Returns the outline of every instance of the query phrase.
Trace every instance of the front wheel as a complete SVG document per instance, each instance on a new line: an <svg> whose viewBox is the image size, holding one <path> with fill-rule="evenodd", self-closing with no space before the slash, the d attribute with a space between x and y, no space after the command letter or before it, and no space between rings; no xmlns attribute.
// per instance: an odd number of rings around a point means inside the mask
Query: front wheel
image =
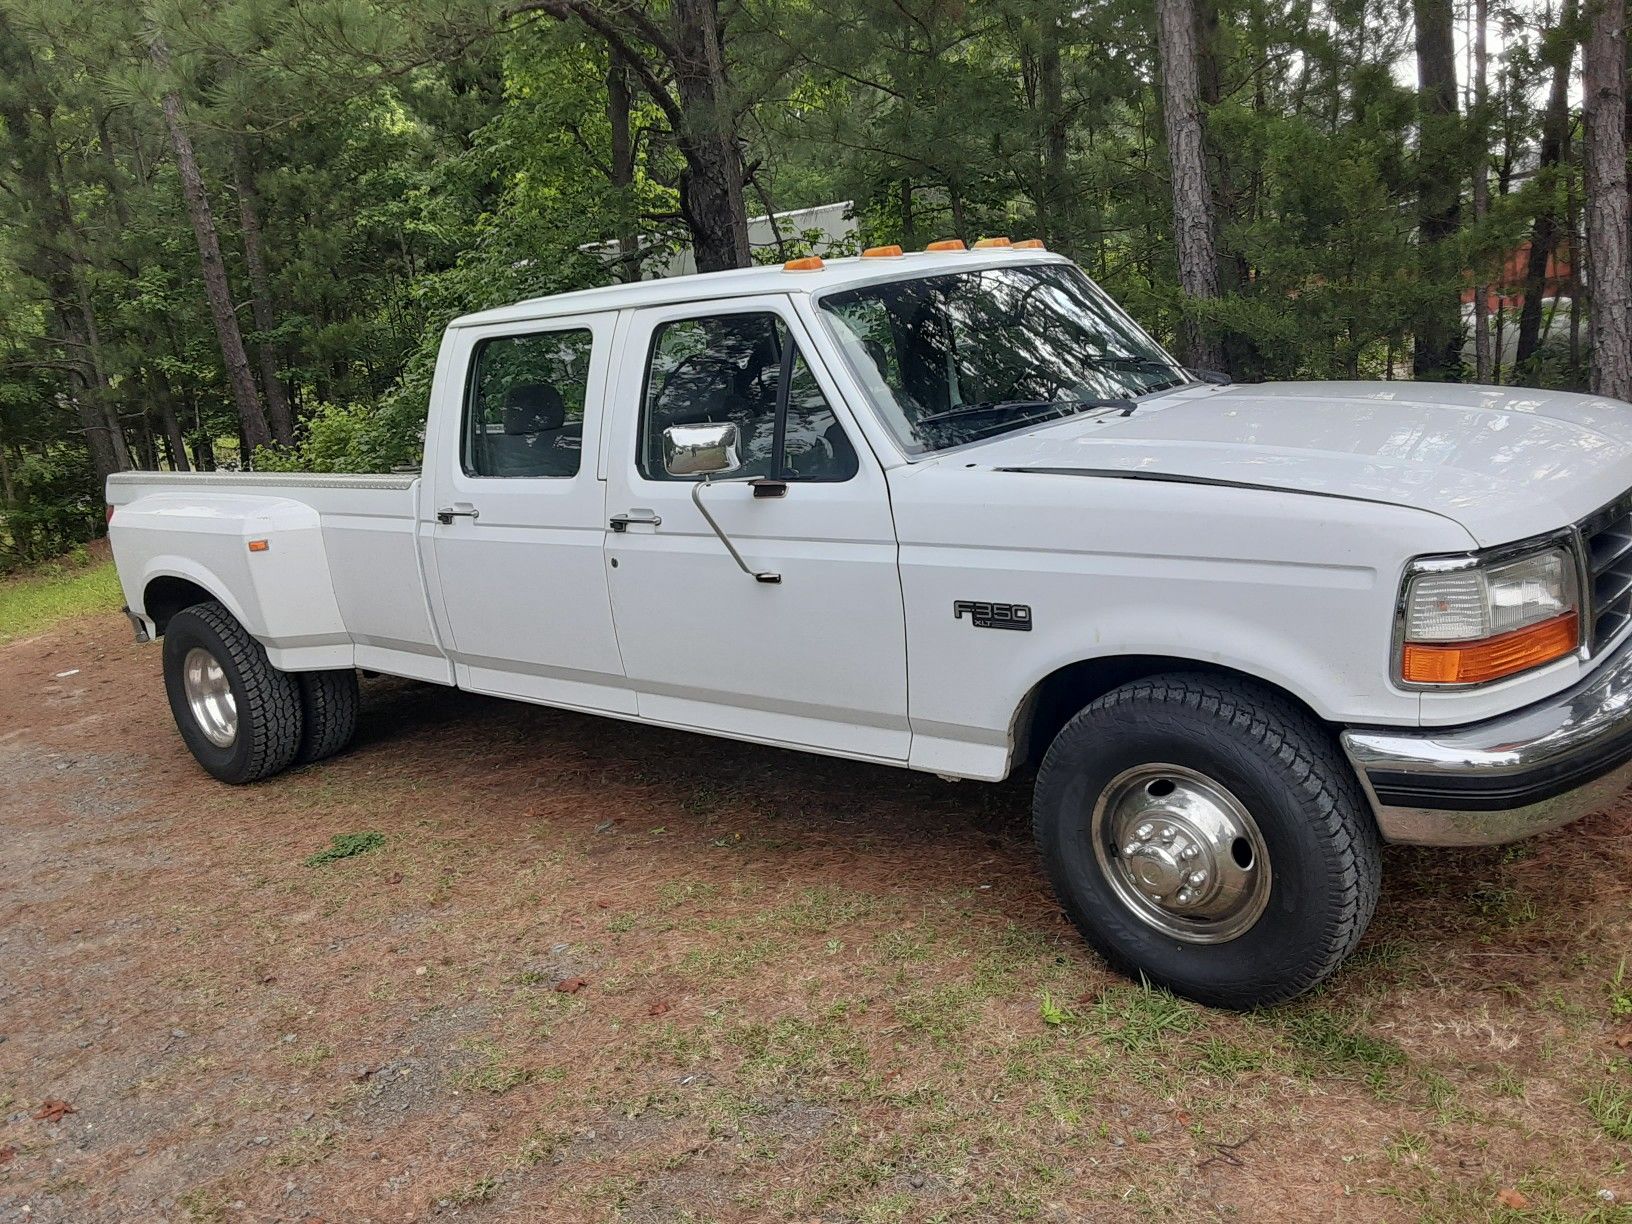
<svg viewBox="0 0 1632 1224"><path fill-rule="evenodd" d="M293 761L302 741L302 708L300 690L294 677L271 666L262 647L222 604L211 601L177 612L165 630L163 654L167 695L179 732L199 764L218 780L235 784L252 782L281 771Z"/></svg>
<svg viewBox="0 0 1632 1224"><path fill-rule="evenodd" d="M1288 699L1258 685L1204 675L1171 675L1134 682L1103 696L1078 713L1057 736L1038 773L1033 824L1044 863L1063 908L1093 946L1115 967L1208 1005L1250 1009L1300 995L1330 975L1357 944L1376 906L1381 873L1378 831L1353 772L1319 723Z"/></svg>

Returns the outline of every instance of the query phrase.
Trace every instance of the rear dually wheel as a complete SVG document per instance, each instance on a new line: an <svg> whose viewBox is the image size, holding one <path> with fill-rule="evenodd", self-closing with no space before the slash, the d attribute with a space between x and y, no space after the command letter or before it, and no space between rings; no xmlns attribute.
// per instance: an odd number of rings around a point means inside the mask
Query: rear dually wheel
<svg viewBox="0 0 1632 1224"><path fill-rule="evenodd" d="M252 782L281 771L293 761L302 743L302 703L296 677L272 667L263 648L222 604L214 601L191 606L173 615L166 628L163 651L166 688L172 712L184 742L204 769L221 781L236 784Z"/></svg>

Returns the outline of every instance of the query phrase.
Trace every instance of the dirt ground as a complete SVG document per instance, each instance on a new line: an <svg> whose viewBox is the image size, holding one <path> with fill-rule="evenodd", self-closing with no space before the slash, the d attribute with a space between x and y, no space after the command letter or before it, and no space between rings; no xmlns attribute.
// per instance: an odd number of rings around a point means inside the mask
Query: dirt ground
<svg viewBox="0 0 1632 1224"><path fill-rule="evenodd" d="M118 616L93 616L0 648L0 1221L225 1220L635 1220L1632 1219L1632 937L1632 806L1520 848L1471 852L1390 851L1381 910L1357 959L1317 997L1261 1016L1210 1013L1113 977L1063 922L1032 861L1025 786L984 787L659 731L384 680L367 682L360 742L344 757L243 790L217 785L193 765L170 724L155 648L133 646ZM382 834L365 854L307 865L337 834Z"/></svg>

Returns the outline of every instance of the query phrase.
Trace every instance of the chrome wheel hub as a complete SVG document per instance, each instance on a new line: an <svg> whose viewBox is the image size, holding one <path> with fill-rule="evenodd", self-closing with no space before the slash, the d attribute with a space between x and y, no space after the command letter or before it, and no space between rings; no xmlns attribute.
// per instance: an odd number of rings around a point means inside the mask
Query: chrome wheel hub
<svg viewBox="0 0 1632 1224"><path fill-rule="evenodd" d="M199 728L212 744L223 748L230 747L236 739L238 724L236 705L229 680L217 659L203 647L193 647L185 656L182 669L183 689L190 712Z"/></svg>
<svg viewBox="0 0 1632 1224"><path fill-rule="evenodd" d="M1194 943L1223 943L1247 931L1262 914L1270 895L1271 867L1261 833L1249 812L1224 786L1200 773L1181 766L1154 763L1130 769L1112 779L1099 797L1092 814L1093 845L1100 868L1124 904L1143 921L1170 936Z"/></svg>

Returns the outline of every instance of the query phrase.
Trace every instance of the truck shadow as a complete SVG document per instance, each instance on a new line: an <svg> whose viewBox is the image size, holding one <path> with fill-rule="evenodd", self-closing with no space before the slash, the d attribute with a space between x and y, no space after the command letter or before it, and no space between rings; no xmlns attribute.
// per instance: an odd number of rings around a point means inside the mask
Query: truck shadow
<svg viewBox="0 0 1632 1224"><path fill-rule="evenodd" d="M365 682L363 718L352 754L383 767L411 769L467 789L480 800L472 809L497 839L520 812L581 827L585 834L614 824L642 832L659 825L675 836L653 860L653 878L703 869L709 847L735 842L781 856L776 868L788 887L823 887L841 878L858 886L956 893L975 887L994 913L1043 933L1070 932L1038 866L1030 837L1030 771L1002 783L948 782L931 775L507 701L398 680ZM1457 966L1487 976L1494 955L1507 986L1543 981L1559 955L1592 939L1602 924L1581 919L1624 894L1624 880L1632 875L1632 807L1625 796L1611 812L1519 846L1451 850L1386 847L1383 898L1351 972L1337 979L1381 985L1433 980Z"/></svg>

